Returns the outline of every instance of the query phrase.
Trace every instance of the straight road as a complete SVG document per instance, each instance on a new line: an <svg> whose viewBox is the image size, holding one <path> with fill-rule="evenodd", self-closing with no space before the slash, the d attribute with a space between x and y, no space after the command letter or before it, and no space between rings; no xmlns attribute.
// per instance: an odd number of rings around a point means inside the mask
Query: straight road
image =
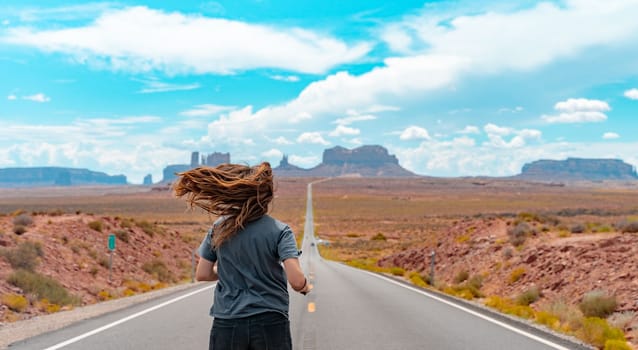
<svg viewBox="0 0 638 350"><path fill-rule="evenodd" d="M323 350L334 349L460 349L486 350L503 349L531 350L543 349L587 349L528 327L521 329L468 309L414 287L374 274L322 259L317 252L313 228L312 187L310 183L308 190L306 221L304 232L302 264L309 275L315 289L306 297L294 294L292 306L292 323L294 348Z"/></svg>
<svg viewBox="0 0 638 350"><path fill-rule="evenodd" d="M324 260L318 255L314 233L311 183L308 187L307 209L301 263L315 289L306 297L291 291L291 328L295 350L418 349L468 349L479 350L512 349L522 350L551 349L558 350L586 348L527 327L520 328L450 302L437 296L385 277ZM9 349L79 349L116 350L135 349L206 349L212 320L207 314L212 301L213 285L200 283L185 291L86 321L14 344Z"/></svg>

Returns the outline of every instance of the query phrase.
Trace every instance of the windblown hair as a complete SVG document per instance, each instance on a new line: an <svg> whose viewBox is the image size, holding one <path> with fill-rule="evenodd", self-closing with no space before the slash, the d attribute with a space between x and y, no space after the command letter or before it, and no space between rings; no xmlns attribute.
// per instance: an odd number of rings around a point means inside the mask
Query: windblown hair
<svg viewBox="0 0 638 350"><path fill-rule="evenodd" d="M273 198L273 176L271 167L268 162L264 162L259 165L253 167L237 164L222 164L215 167L200 167L178 174L179 178L173 187L175 195L180 198L184 197L191 208L199 207L216 216L225 217L215 228L213 239L213 247L219 247L228 239L244 228L245 224L261 217L268 212L268 206Z"/></svg>

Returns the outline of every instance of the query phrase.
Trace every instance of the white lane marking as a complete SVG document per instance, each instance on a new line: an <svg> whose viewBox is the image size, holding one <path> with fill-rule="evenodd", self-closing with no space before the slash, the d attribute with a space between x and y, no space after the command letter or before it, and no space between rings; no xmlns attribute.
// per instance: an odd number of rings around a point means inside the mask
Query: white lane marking
<svg viewBox="0 0 638 350"><path fill-rule="evenodd" d="M65 341L52 346L43 350L56 350L91 336L99 333L123 323L168 305L189 297L196 294L212 288L216 285L214 283L213 285L205 287L181 296L170 300L139 312L106 325L83 334Z"/></svg>
<svg viewBox="0 0 638 350"><path fill-rule="evenodd" d="M558 350L570 350L570 349L554 343L522 330L474 311L441 298L410 286L393 280L387 277L383 276L367 271L340 264L337 265L360 271L394 284L421 294L438 301L468 313L492 323L529 338L546 345Z"/></svg>

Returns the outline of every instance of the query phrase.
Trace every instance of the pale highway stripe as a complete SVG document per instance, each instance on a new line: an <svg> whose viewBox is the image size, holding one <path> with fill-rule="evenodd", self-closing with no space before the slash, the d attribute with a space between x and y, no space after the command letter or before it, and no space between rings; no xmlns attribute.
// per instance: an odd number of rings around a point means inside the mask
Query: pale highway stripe
<svg viewBox="0 0 638 350"><path fill-rule="evenodd" d="M487 316L469 309L465 307L449 301L421 290L399 282L381 275L367 271L358 269L346 265L338 264L341 266L363 272L386 281L423 295L453 307L480 318L514 332L529 338L558 350L570 350L570 349L537 336Z"/></svg>
<svg viewBox="0 0 638 350"><path fill-rule="evenodd" d="M216 285L213 283L212 285L202 288L178 297L144 310L111 323L93 330L47 348L43 350L56 350L64 347L96 334L104 331L126 322L151 312L166 306L194 295L213 288Z"/></svg>

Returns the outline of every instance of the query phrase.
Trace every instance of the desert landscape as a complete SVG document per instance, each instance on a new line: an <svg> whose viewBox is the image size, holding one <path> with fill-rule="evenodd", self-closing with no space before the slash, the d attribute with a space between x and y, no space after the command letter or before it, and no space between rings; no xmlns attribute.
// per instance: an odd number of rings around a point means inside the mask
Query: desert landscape
<svg viewBox="0 0 638 350"><path fill-rule="evenodd" d="M314 185L315 233L323 242L320 249L324 257L357 267L382 273L524 318L559 332L573 335L600 348L611 339L627 339L635 348L638 341L638 201L638 187L632 182L604 182L561 185L502 179L447 179L423 178L335 178ZM192 253L214 218L196 210L190 210L165 187L155 189L131 186L36 189L3 189L0 200L0 323L13 322L190 281ZM279 178L271 215L288 223L300 239L303 226L306 186L311 178ZM118 238L109 282L107 238L111 232ZM435 254L434 276L431 272L431 252Z"/></svg>

